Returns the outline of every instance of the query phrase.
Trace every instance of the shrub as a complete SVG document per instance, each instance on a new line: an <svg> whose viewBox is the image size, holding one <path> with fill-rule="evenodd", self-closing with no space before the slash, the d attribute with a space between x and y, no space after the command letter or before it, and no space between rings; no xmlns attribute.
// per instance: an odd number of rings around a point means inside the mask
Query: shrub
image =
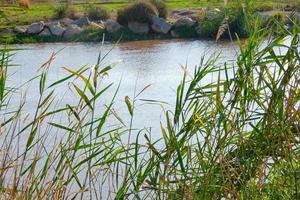
<svg viewBox="0 0 300 200"><path fill-rule="evenodd" d="M248 27L247 26L247 17L245 12L242 7L240 7L229 11L229 22L230 30L232 34L233 35L237 34L240 37L246 37L249 35L250 31Z"/></svg>
<svg viewBox="0 0 300 200"><path fill-rule="evenodd" d="M129 22L130 21L134 21L142 23L145 23L150 21L151 15L155 15L158 16L158 12L156 7L152 4L150 2L144 1L138 1L134 3L133 3L118 11L118 15L117 20L120 24L125 24Z"/></svg>
<svg viewBox="0 0 300 200"><path fill-rule="evenodd" d="M55 9L55 18L62 18L67 17L72 19L76 19L79 18L79 14L77 10L74 7L67 4L65 5L60 6Z"/></svg>
<svg viewBox="0 0 300 200"><path fill-rule="evenodd" d="M153 4L156 8L158 11L158 13L159 17L166 18L167 18L168 12L167 6L164 1L160 0L150 0L151 4Z"/></svg>
<svg viewBox="0 0 300 200"><path fill-rule="evenodd" d="M209 12L203 19L201 23L201 27L200 34L201 37L207 37L212 38L216 37L217 34L220 26L222 23L224 19L224 15L223 13Z"/></svg>
<svg viewBox="0 0 300 200"><path fill-rule="evenodd" d="M125 9L119 9L117 12L117 21L118 23L123 25L127 25L127 18L125 13Z"/></svg>
<svg viewBox="0 0 300 200"><path fill-rule="evenodd" d="M107 10L101 7L98 7L90 6L88 7L86 12L88 17L90 18L88 19L95 20L105 20L109 18L109 14Z"/></svg>

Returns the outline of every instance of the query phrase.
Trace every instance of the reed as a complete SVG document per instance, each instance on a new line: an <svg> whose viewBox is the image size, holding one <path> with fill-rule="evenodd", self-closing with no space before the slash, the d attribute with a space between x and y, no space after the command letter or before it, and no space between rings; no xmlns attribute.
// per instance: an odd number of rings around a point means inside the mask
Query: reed
<svg viewBox="0 0 300 200"><path fill-rule="evenodd" d="M68 75L54 82L48 82L47 75L58 52L51 55L48 61L40 67L38 75L32 80L39 82L38 99L35 109L26 114L23 110L26 105L26 90L22 87L11 90L6 83L11 51L6 49L1 50L1 75L0 84L1 108L1 126L0 179L1 199L223 199L299 199L299 178L300 174L299 149L299 123L300 119L299 106L299 86L300 64L298 27L296 23L293 30L282 29L284 34L272 36L267 42L266 38L270 33L260 29L258 24L254 23L253 30L247 42L240 42L240 54L234 63L220 63L218 53L209 58L202 57L200 64L191 73L184 67L182 81L177 88L175 109L164 111L165 121L157 125L161 127L161 139L152 140L150 130L134 130L131 125L124 122L114 109L114 102L118 92L112 90L111 85L104 85L103 80L116 63L106 66L102 64L107 54L100 53L95 65L90 67L84 66L77 69L64 67ZM61 84L67 84L77 97L77 103L67 103L62 107L57 102L61 101L58 91ZM136 104L139 100L138 95L145 90L136 91L133 98L125 97L125 103L130 121L134 120ZM101 100L108 92L113 93L112 99L101 107ZM19 106L11 105L9 100L19 98ZM118 122L114 127L108 123L111 118ZM212 83L204 81L206 77L213 77ZM145 143L139 142L143 136ZM124 140L121 136L129 138Z"/></svg>

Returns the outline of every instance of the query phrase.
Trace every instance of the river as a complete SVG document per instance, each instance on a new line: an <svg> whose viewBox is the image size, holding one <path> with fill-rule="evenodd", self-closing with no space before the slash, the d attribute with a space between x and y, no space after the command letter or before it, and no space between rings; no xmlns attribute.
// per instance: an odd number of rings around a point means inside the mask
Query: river
<svg viewBox="0 0 300 200"><path fill-rule="evenodd" d="M97 62L97 58L100 51L104 54L111 51L100 66L104 66L119 61L118 65L109 72L109 76L105 78L105 83L114 83L114 85L108 93L102 100L103 104L109 102L119 82L121 82L114 108L127 124L129 124L129 114L124 101L125 96L133 97L135 88L137 92L141 91L144 87L150 85L139 98L155 100L165 102L164 107L172 110L175 103L176 89L182 78L183 72L181 65L187 65L191 72L199 63L202 56L208 57L215 53L221 53L220 62L229 61L235 58L239 49L236 44L229 42L220 42L201 40L153 40L148 41L142 41L126 42L115 45L108 43L101 47L101 44L89 43L66 43L34 44L18 45L14 47L22 49L13 56L13 62L16 66L9 69L9 84L15 86L21 85L36 75L39 68L50 56L54 52L59 52L51 66L47 79L48 84L65 76L68 73L61 67L68 67L74 70L79 68L84 65L92 66ZM154 135L160 138L159 122L164 119L162 109L160 106L137 101L134 117L133 127L138 129L151 127ZM30 113L36 106L38 95L39 82L37 80L32 82L28 88L25 110ZM59 87L55 95L61 99L61 104L74 103L74 99L78 101L78 94L67 92L70 90L68 84ZM19 100L11 100L17 104Z"/></svg>

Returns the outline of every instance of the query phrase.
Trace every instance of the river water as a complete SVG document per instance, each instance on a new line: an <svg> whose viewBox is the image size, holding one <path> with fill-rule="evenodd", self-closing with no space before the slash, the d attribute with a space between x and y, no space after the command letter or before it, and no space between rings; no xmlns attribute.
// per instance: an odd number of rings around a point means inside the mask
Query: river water
<svg viewBox="0 0 300 200"><path fill-rule="evenodd" d="M84 65L91 66L95 64L100 51L104 54L111 51L101 65L104 66L116 62L120 62L109 72L109 76L105 78L105 83L114 83L114 85L108 93L102 100L104 104L109 102L119 82L121 83L119 91L116 99L114 108L128 125L129 114L124 101L124 97L128 96L132 99L135 88L138 93L146 86L150 85L139 98L154 100L165 102L164 107L171 110L175 106L176 89L182 78L183 72L181 65L187 65L191 72L200 62L202 56L208 57L215 53L221 53L220 62L233 60L236 56L238 51L236 44L229 42L222 42L195 40L152 40L148 41L142 41L126 42L115 45L107 43L101 48L101 44L79 43L32 44L15 46L23 50L16 52L12 60L16 66L9 69L9 84L15 86L21 85L33 77L38 74L38 70L41 65L46 62L52 53L60 51L52 64L46 81L50 83L63 77L68 73L61 67L67 67L74 70L78 69ZM159 105L147 104L141 101L137 101L135 111L133 127L139 129L152 127L153 134L159 136L159 122L164 119L162 109ZM30 113L36 106L38 95L39 81L33 81L28 88L25 110ZM59 87L55 95L61 99L61 104L71 103L78 99L75 93L69 93L69 84L65 84Z"/></svg>

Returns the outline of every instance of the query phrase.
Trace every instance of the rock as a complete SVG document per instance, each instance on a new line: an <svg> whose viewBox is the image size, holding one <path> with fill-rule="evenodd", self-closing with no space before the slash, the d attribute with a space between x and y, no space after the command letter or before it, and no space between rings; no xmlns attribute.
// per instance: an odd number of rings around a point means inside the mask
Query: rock
<svg viewBox="0 0 300 200"><path fill-rule="evenodd" d="M47 26L52 34L56 36L62 36L66 29L63 27L62 26L60 23L61 22L54 22L47 25Z"/></svg>
<svg viewBox="0 0 300 200"><path fill-rule="evenodd" d="M184 26L191 27L194 25L195 25L196 21L195 21L188 17L181 17L183 18L179 18L173 25L173 27L180 27Z"/></svg>
<svg viewBox="0 0 300 200"><path fill-rule="evenodd" d="M68 38L70 38L81 33L83 30L83 29L78 26L74 24L72 24L68 26L65 31L63 35L63 37Z"/></svg>
<svg viewBox="0 0 300 200"><path fill-rule="evenodd" d="M13 32L19 34L25 34L27 30L27 28L20 26L18 26L14 28Z"/></svg>
<svg viewBox="0 0 300 200"><path fill-rule="evenodd" d="M74 24L80 27L87 26L91 23L90 22L87 16L83 16L73 22L73 24Z"/></svg>
<svg viewBox="0 0 300 200"><path fill-rule="evenodd" d="M38 34L40 35L38 36L42 36L47 37L52 35L49 29L48 28L44 28L44 30Z"/></svg>
<svg viewBox="0 0 300 200"><path fill-rule="evenodd" d="M187 9L181 10L177 10L173 11L171 15L173 19L178 19L184 17L188 17L196 21L200 20L199 19L199 13L202 13L206 11L202 8L201 9L193 10Z"/></svg>
<svg viewBox="0 0 300 200"><path fill-rule="evenodd" d="M32 34L38 34L43 31L45 24L42 20L41 22L33 23L28 27L27 32L27 33Z"/></svg>
<svg viewBox="0 0 300 200"><path fill-rule="evenodd" d="M171 26L168 22L167 23L165 19L157 17L158 16L153 16L152 19L152 23L151 27L154 32L159 33L166 34L170 31L171 27Z"/></svg>
<svg viewBox="0 0 300 200"><path fill-rule="evenodd" d="M107 20L105 24L105 28L107 32L112 33L114 33L120 30L122 26L117 22L112 20Z"/></svg>
<svg viewBox="0 0 300 200"><path fill-rule="evenodd" d="M209 20L212 20L217 19L223 16L222 15L222 14L216 11L210 11L209 13L208 11L205 17Z"/></svg>
<svg viewBox="0 0 300 200"><path fill-rule="evenodd" d="M74 23L74 20L73 20L69 18L64 18L60 20L60 23L65 26L69 26L69 25Z"/></svg>
<svg viewBox="0 0 300 200"><path fill-rule="evenodd" d="M287 5L284 7L284 11L287 12L292 12L296 9L295 6Z"/></svg>
<svg viewBox="0 0 300 200"><path fill-rule="evenodd" d="M139 34L145 34L149 33L149 24L147 23L132 22L128 22L128 28L133 32Z"/></svg>

